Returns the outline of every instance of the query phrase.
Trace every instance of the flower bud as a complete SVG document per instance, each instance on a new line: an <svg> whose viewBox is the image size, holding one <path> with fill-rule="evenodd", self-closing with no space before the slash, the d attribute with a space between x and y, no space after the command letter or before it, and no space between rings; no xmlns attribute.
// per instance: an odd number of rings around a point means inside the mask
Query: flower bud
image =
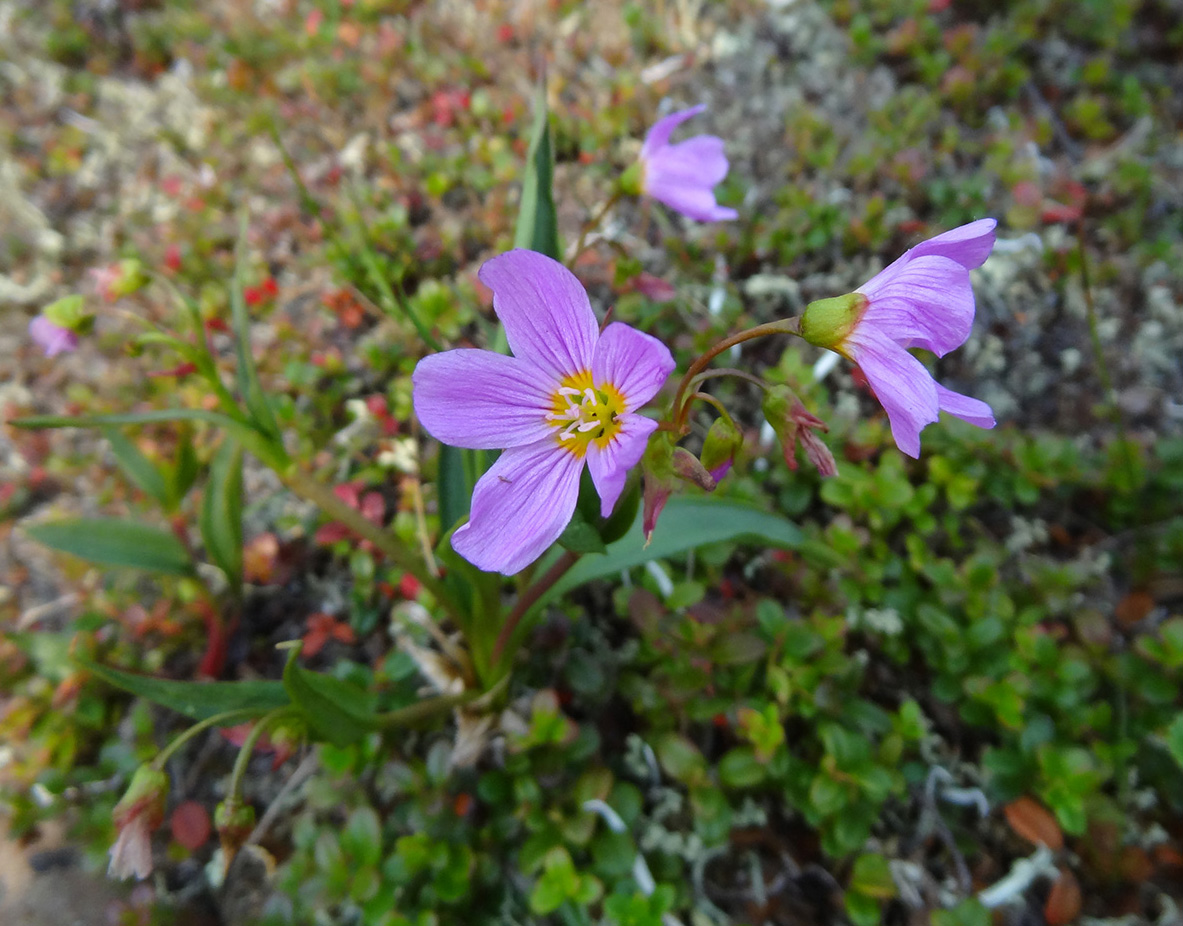
<svg viewBox="0 0 1183 926"><path fill-rule="evenodd" d="M142 879L148 876L153 868L150 834L163 820L169 785L168 775L151 765L144 765L137 770L126 792L113 810L112 817L118 833L116 841L110 851L109 876L122 879L132 876Z"/></svg>
<svg viewBox="0 0 1183 926"><path fill-rule="evenodd" d="M704 441L701 457L701 463L716 483L728 473L743 442L742 435L730 417L720 417L713 422Z"/></svg>
<svg viewBox="0 0 1183 926"><path fill-rule="evenodd" d="M685 449L674 445L675 438L668 433L660 432L651 439L642 460L644 479L643 506L643 531L648 545L658 518L679 480L691 483L708 492L713 491L717 483L698 458Z"/></svg>
<svg viewBox="0 0 1183 926"><path fill-rule="evenodd" d="M762 411L780 441L786 464L793 471L797 470L796 447L800 441L808 459L823 477L836 475L837 469L832 452L814 431L828 431L828 426L807 411L794 393L785 385L771 387L766 393L762 405Z"/></svg>
<svg viewBox="0 0 1183 926"><path fill-rule="evenodd" d="M807 306L800 322L800 334L807 342L816 346L840 351L839 346L854 328L868 305L868 299L860 293L851 293L846 295L814 301Z"/></svg>
<svg viewBox="0 0 1183 926"><path fill-rule="evenodd" d="M214 822L228 866L254 829L255 823L255 812L253 807L243 803L239 797L232 795L217 805L214 816Z"/></svg>

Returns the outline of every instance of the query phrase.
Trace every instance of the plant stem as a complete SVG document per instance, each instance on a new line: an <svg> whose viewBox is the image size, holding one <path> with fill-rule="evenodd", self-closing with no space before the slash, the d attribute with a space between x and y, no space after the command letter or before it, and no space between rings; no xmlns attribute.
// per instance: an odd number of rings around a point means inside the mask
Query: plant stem
<svg viewBox="0 0 1183 926"><path fill-rule="evenodd" d="M491 662L495 665L499 663L508 644L524 615L575 563L581 555L566 549L545 574L530 585L519 597L510 613L507 617L494 645Z"/></svg>
<svg viewBox="0 0 1183 926"><path fill-rule="evenodd" d="M259 713L258 709L252 708L244 708L227 711L217 714L198 722L181 733L165 746L153 761L153 766L158 769L163 769L166 762L177 750L195 736L215 726L232 726L239 722L243 722L258 717Z"/></svg>
<svg viewBox="0 0 1183 926"><path fill-rule="evenodd" d="M765 392L769 389L768 383L758 377L745 371L733 368L720 368L713 370L709 370L699 374L693 378L688 388L697 388L700 384L708 379L729 376L742 379L758 387Z"/></svg>
<svg viewBox="0 0 1183 926"><path fill-rule="evenodd" d="M572 255L566 262L568 267L573 269L576 262L585 250L585 243L588 236L602 221L608 212L620 199L622 195L620 191L616 191L609 197L589 220L582 227Z"/></svg>
<svg viewBox="0 0 1183 926"><path fill-rule="evenodd" d="M672 408L672 414L676 432L683 431L689 404L683 407L683 399L694 378L699 375L716 356L743 342L757 338L775 334L800 335L799 320L795 317L763 324L730 336L716 343L692 363L684 375L679 385Z"/></svg>
<svg viewBox="0 0 1183 926"><path fill-rule="evenodd" d="M294 494L314 504L334 520L339 521L354 533L369 541L397 565L414 576L454 618L460 614L459 608L441 581L392 534L367 519L359 512L340 499L331 489L302 473L293 466L280 473L280 478Z"/></svg>
<svg viewBox="0 0 1183 926"><path fill-rule="evenodd" d="M298 710L290 706L285 706L274 710L264 715L249 731L235 760L227 793L227 801L241 799L241 783L256 745L265 733L285 717L298 715Z"/></svg>

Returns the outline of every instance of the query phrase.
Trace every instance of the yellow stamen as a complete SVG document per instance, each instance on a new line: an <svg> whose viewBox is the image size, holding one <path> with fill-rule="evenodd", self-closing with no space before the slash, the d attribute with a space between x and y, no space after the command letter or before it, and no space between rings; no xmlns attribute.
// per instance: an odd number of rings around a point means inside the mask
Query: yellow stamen
<svg viewBox="0 0 1183 926"><path fill-rule="evenodd" d="M585 370L564 378L552 399L553 411L546 416L547 422L555 427L555 440L581 460L592 442L601 447L606 446L622 428L619 419L625 412L625 399L617 388L609 383L595 384L590 371Z"/></svg>

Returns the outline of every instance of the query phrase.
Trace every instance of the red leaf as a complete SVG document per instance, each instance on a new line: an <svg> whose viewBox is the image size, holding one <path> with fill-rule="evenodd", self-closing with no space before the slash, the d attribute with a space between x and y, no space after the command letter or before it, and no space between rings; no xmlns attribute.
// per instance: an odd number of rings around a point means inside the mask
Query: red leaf
<svg viewBox="0 0 1183 926"><path fill-rule="evenodd" d="M1033 843L1046 845L1050 850L1057 851L1063 848L1063 834L1053 815L1035 800L1024 796L1009 804L1004 809L1005 816L1012 829L1019 835Z"/></svg>
<svg viewBox="0 0 1183 926"><path fill-rule="evenodd" d="M1076 919L1080 912L1082 903L1081 888L1071 871L1065 868L1060 868L1060 876L1054 884L1046 901L1044 915L1049 926L1064 926Z"/></svg>
<svg viewBox="0 0 1183 926"><path fill-rule="evenodd" d="M175 808L170 819L170 823L173 839L192 852L204 845L211 835L212 828L209 815L204 806L196 801L190 800L182 803Z"/></svg>

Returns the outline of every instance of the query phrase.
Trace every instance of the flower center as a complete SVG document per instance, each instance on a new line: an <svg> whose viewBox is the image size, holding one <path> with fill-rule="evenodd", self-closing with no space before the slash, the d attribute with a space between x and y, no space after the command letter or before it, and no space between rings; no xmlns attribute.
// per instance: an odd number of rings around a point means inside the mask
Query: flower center
<svg viewBox="0 0 1183 926"><path fill-rule="evenodd" d="M578 458L582 458L593 441L600 447L606 446L621 429L619 419L625 412L625 399L612 384L594 385L590 370L564 377L552 400L553 411L546 416L547 421L556 426L556 441Z"/></svg>

